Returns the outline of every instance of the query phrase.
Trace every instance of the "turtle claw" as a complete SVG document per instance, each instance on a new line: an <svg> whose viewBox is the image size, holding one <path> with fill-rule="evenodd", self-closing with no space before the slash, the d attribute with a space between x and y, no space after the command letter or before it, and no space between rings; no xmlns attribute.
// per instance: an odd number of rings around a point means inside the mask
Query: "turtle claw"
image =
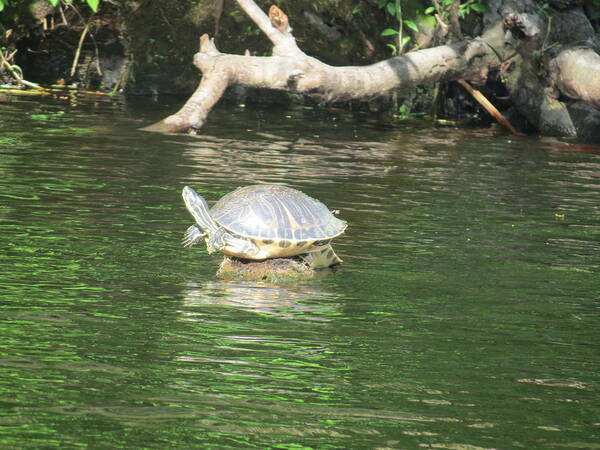
<svg viewBox="0 0 600 450"><path fill-rule="evenodd" d="M206 234L198 225L194 224L187 229L184 234L182 241L183 247L190 247L196 244L202 240L206 235Z"/></svg>
<svg viewBox="0 0 600 450"><path fill-rule="evenodd" d="M330 245L324 245L316 248L300 256L310 268L315 269L320 269L325 268L341 263L342 261L335 253Z"/></svg>

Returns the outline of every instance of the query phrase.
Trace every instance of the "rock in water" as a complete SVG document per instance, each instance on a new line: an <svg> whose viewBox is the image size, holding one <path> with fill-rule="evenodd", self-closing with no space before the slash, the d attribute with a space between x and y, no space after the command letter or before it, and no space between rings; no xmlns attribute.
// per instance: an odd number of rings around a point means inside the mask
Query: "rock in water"
<svg viewBox="0 0 600 450"><path fill-rule="evenodd" d="M311 268L307 262L298 257L286 258L274 258L261 261L256 261L229 256L225 256L218 270L217 275L222 278L227 279L262 281L267 281L271 282L308 279L314 277L318 270Z"/></svg>

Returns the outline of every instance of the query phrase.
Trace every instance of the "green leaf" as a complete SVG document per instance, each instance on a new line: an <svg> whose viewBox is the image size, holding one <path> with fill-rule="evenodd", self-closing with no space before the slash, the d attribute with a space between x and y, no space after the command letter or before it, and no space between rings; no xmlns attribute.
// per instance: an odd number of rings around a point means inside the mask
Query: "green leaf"
<svg viewBox="0 0 600 450"><path fill-rule="evenodd" d="M402 46L403 46L408 42L411 40L411 36L406 36L402 38Z"/></svg>
<svg viewBox="0 0 600 450"><path fill-rule="evenodd" d="M94 13L96 13L98 8L99 2L99 0L86 0L87 3Z"/></svg>
<svg viewBox="0 0 600 450"><path fill-rule="evenodd" d="M394 35L398 34L398 31L394 29L388 28L386 29L385 29L381 32L381 36L387 36Z"/></svg>
<svg viewBox="0 0 600 450"><path fill-rule="evenodd" d="M433 14L435 11L435 7L431 6L427 8L426 8L424 12L425 14L430 15L428 14Z"/></svg>
<svg viewBox="0 0 600 450"><path fill-rule="evenodd" d="M55 7L59 4L60 0L49 0L50 4L54 7Z"/></svg>
<svg viewBox="0 0 600 450"><path fill-rule="evenodd" d="M0 0L0 11L2 11L3 10L5 5L4 4L3 0Z"/></svg>
<svg viewBox="0 0 600 450"><path fill-rule="evenodd" d="M396 7L394 3L388 3L386 6L386 8L389 14L393 16L396 16Z"/></svg>
<svg viewBox="0 0 600 450"><path fill-rule="evenodd" d="M483 14L484 13L487 11L487 8L485 4L479 3L474 3L471 5L471 9Z"/></svg>
<svg viewBox="0 0 600 450"><path fill-rule="evenodd" d="M403 20L404 25L405 25L409 28L417 32L418 32L418 28L416 24L412 21L408 20Z"/></svg>
<svg viewBox="0 0 600 450"><path fill-rule="evenodd" d="M388 0L379 0L379 5L378 3L379 8L383 8L387 4Z"/></svg>
<svg viewBox="0 0 600 450"><path fill-rule="evenodd" d="M386 44L388 47L392 49L393 54L397 54L397 49L395 45L391 44L387 43L389 44Z"/></svg>

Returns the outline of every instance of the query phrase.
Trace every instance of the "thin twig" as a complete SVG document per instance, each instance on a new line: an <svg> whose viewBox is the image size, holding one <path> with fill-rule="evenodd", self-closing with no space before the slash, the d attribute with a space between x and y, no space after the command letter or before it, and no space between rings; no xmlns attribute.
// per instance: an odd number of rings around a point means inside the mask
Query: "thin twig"
<svg viewBox="0 0 600 450"><path fill-rule="evenodd" d="M450 6L449 11L449 21L451 26L452 32L457 39L462 40L463 36L460 28L459 17L460 0L454 0Z"/></svg>
<svg viewBox="0 0 600 450"><path fill-rule="evenodd" d="M552 23L552 16L550 16L547 24L547 28L546 33L542 46L541 52L544 53L546 50L546 44L549 37L550 32Z"/></svg>
<svg viewBox="0 0 600 450"><path fill-rule="evenodd" d="M398 29L398 38L397 42L398 44L397 51L397 55L401 55L403 52L403 22L401 0L396 0L395 4L396 10L395 8L396 18L399 24Z"/></svg>
<svg viewBox="0 0 600 450"><path fill-rule="evenodd" d="M89 33L90 37L92 40L95 50L96 59L95 63L97 72L99 76L102 76L102 69L101 69L99 53L97 42L93 33L89 28L91 21L90 17L90 21L86 24L79 42L77 53L80 52L86 32ZM79 16L80 20L84 23L85 19L77 7L73 3L69 3L65 6L71 7L75 13ZM76 65L74 60L74 64L71 70L71 76L75 75L74 74ZM76 56L77 60L79 58L78 54Z"/></svg>
<svg viewBox="0 0 600 450"><path fill-rule="evenodd" d="M219 29L220 18L221 18L223 12L223 8L224 0L215 0L214 3L214 9L213 16L215 20L215 26L214 35L216 39L218 37Z"/></svg>
<svg viewBox="0 0 600 450"><path fill-rule="evenodd" d="M86 35L88 33L89 27L89 21L85 26L80 37L78 45L73 62L70 73L70 75L72 78L75 74L77 67L81 51L82 46Z"/></svg>
<svg viewBox="0 0 600 450"><path fill-rule="evenodd" d="M18 71L14 69L14 66L9 63L5 57L3 52L0 50L0 67L5 66L9 71L17 82L25 86L36 89L41 90L45 89L36 84L28 81L22 78ZM10 57L14 56L14 52L10 56Z"/></svg>
<svg viewBox="0 0 600 450"><path fill-rule="evenodd" d="M116 95L121 88L121 87L125 85L128 79L131 65L130 63L130 59L126 59L122 68L121 73L111 92L107 95L111 96Z"/></svg>
<svg viewBox="0 0 600 450"><path fill-rule="evenodd" d="M59 5L59 9L58 7L61 17L62 21L63 21L62 25L68 26L68 22L65 15L62 5Z"/></svg>
<svg viewBox="0 0 600 450"><path fill-rule="evenodd" d="M96 71L99 76L102 76L103 74L101 67L101 63L100 58L98 45L94 35L90 30L89 32L90 37L92 40L92 42L94 46L95 54L96 57L95 60Z"/></svg>
<svg viewBox="0 0 600 450"><path fill-rule="evenodd" d="M11 62L18 51L18 49L15 49L14 51L7 56L6 55L6 60L7 62Z"/></svg>
<svg viewBox="0 0 600 450"><path fill-rule="evenodd" d="M526 135L516 130L510 123L493 105L479 90L475 89L466 82L465 80L459 79L458 82L462 86L492 115L497 121L505 127L513 134L519 136L526 136Z"/></svg>

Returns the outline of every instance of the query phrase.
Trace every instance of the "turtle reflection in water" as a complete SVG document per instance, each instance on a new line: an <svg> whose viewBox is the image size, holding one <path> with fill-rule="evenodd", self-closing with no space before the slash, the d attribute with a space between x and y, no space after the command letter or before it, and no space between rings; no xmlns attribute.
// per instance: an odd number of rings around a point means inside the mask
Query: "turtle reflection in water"
<svg viewBox="0 0 600 450"><path fill-rule="evenodd" d="M250 260L260 260L299 256L312 268L322 268L331 266L342 262L330 246L331 240L343 233L347 226L346 222L335 217L324 204L295 189L281 185L267 184L242 187L224 196L210 209L206 200L190 187L184 187L182 195L187 208L197 222L185 231L183 242L186 247L191 246L204 239L209 253L220 251L227 255Z"/></svg>

